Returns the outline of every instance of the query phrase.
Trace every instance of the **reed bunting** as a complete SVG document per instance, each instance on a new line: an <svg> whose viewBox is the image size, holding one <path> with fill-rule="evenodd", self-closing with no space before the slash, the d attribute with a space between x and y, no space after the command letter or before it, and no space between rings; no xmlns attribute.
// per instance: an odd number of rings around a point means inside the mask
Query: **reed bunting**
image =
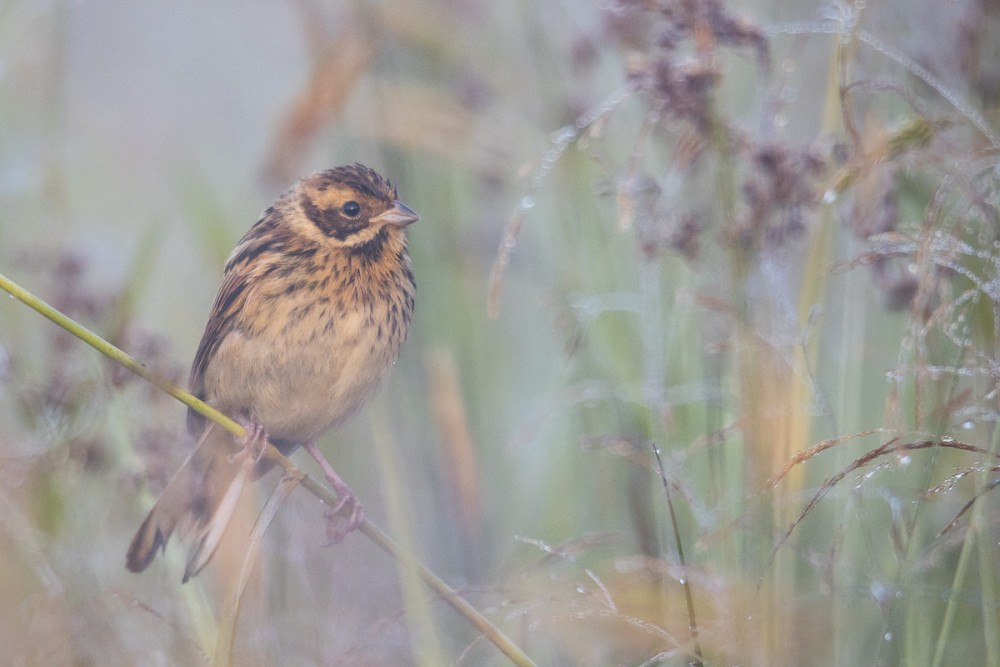
<svg viewBox="0 0 1000 667"><path fill-rule="evenodd" d="M302 445L318 460L343 503L351 506L348 519L330 530L335 540L363 521L361 505L315 448L314 441L324 432L345 422L362 406L394 364L407 333L414 306L415 287L404 229L419 216L398 200L395 188L375 171L355 163L310 175L279 197L240 241L225 265L225 274L190 372L192 393L247 427L247 437L239 444L228 432L189 409L187 425L198 444L144 519L128 550L126 564L133 573L143 571L175 531L191 540L184 581L198 573L211 558L233 513L245 481L257 478L269 469L266 459L248 467L238 454L241 446L262 448L268 439L285 455Z"/></svg>

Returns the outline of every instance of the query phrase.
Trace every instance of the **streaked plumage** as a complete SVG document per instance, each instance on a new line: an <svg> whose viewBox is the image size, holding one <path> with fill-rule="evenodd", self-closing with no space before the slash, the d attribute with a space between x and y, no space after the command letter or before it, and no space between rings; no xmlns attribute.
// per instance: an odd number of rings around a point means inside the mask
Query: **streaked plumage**
<svg viewBox="0 0 1000 667"><path fill-rule="evenodd" d="M227 261L224 277L190 372L191 391L224 413L245 424L259 425L285 454L349 419L367 400L394 363L406 336L414 304L415 285L406 248L404 228L418 216L398 201L394 186L375 172L358 164L320 172L308 177L279 197L242 239ZM185 580L198 572L211 557L247 477L260 476L260 468L250 473L232 454L239 449L231 436L192 411L188 415L188 429L198 441L197 448L160 497L135 536L126 558L129 570L143 571L174 530L193 537Z"/></svg>

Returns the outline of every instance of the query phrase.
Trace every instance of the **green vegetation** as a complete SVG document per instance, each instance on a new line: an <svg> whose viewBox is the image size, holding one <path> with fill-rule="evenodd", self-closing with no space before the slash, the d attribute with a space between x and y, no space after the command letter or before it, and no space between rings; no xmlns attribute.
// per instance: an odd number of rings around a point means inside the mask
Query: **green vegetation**
<svg viewBox="0 0 1000 667"><path fill-rule="evenodd" d="M10 0L0 13L0 271L172 381L182 385L228 252L265 206L298 176L332 165L360 161L389 176L422 219L409 230L418 294L416 321L392 379L372 406L321 444L373 519L542 665L1000 665L998 481L1000 477L1000 220L998 198L1000 12L982 2L807 3L635 0L503 4L452 0L287 4L148 7ZM244 506L237 529L248 535L270 496L253 571L241 572L248 544L235 534L201 575L181 587L183 552L175 544L140 577L124 570L124 551L145 510L187 453L183 407L11 298L0 301L0 664L200 664L232 633L232 664L509 664L479 631L361 533L327 549L323 507L313 495L267 476Z"/></svg>

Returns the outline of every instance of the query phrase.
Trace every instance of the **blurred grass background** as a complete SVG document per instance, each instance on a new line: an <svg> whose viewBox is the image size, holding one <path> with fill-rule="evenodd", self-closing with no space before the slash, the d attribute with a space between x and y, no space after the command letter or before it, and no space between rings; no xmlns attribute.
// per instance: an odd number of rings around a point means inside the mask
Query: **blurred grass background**
<svg viewBox="0 0 1000 667"><path fill-rule="evenodd" d="M230 248L278 193L309 171L359 160L389 176L423 220L411 228L410 245L419 290L416 321L392 379L373 405L323 445L370 513L507 632L540 665L582 665L719 665L1000 664L996 499L998 436L998 129L1000 13L990 2L748 2L641 0L491 3L478 0L138 4L5 0L0 10L0 271L177 381L183 383ZM123 569L127 540L187 450L182 406L126 375L19 304L4 298L0 305L0 658L3 664L194 664L209 660L224 616L224 593L242 562L239 543L223 550L201 576L181 587L182 554L175 544L140 577ZM322 506L297 490L271 525L235 631L235 664L506 664L466 621L426 593L404 596L396 564L359 535L327 550ZM246 528L277 479L267 478L244 514Z"/></svg>

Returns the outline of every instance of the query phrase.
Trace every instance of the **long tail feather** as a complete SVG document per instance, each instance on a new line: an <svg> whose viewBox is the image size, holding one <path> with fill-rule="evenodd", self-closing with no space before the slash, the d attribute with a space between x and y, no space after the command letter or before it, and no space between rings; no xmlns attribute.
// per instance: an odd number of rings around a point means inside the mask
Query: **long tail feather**
<svg viewBox="0 0 1000 667"><path fill-rule="evenodd" d="M126 565L131 572L140 572L146 568L176 530L182 539L192 538L184 578L185 582L200 571L212 557L237 506L239 498L252 469L244 464L240 457L234 455L236 450L232 436L214 425L209 425L195 449L169 483L139 528L127 552Z"/></svg>

